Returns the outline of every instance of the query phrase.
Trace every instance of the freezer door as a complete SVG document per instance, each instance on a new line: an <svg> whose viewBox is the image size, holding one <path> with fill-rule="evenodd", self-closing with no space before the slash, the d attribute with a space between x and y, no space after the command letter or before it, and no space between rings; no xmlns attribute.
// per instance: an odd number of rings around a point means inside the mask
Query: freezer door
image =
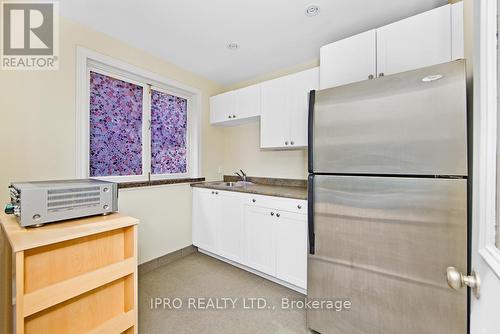
<svg viewBox="0 0 500 334"><path fill-rule="evenodd" d="M462 272L467 272L467 214L466 179L396 178L337 176L315 176L313 181L314 203L313 208L315 248L314 253L308 257L308 300L339 300L351 302L351 308L341 311L325 309L308 309L307 322L309 327L323 334L467 334L467 293L465 289L455 291L448 287L445 275L447 266L456 266Z"/></svg>
<svg viewBox="0 0 500 334"><path fill-rule="evenodd" d="M318 91L313 95L314 105L310 114L310 160L309 169L311 173L425 175L467 175L466 85L464 60L461 60L334 88Z"/></svg>

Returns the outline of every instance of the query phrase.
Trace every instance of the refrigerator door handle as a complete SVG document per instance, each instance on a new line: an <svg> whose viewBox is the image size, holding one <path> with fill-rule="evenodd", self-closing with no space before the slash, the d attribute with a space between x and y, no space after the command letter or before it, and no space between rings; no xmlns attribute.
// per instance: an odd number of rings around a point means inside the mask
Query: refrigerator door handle
<svg viewBox="0 0 500 334"><path fill-rule="evenodd" d="M315 94L316 90L311 90L309 96L309 101L308 124L308 169L309 173L314 173L313 169L313 151L314 145L313 141L314 135L314 114Z"/></svg>
<svg viewBox="0 0 500 334"><path fill-rule="evenodd" d="M314 221L314 214L313 210L314 206L314 199L313 197L314 193L313 189L314 179L314 175L309 175L308 178L308 231L309 249L309 253L312 255L316 254L315 253L315 244Z"/></svg>

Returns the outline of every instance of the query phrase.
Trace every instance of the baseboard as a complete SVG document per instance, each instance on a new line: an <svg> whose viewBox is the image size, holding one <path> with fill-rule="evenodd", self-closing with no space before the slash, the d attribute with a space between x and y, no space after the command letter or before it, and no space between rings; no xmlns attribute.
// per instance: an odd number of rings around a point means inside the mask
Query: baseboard
<svg viewBox="0 0 500 334"><path fill-rule="evenodd" d="M158 268L173 262L181 258L191 254L197 251L197 247L191 245L181 249L167 254L160 257L141 264L140 264L138 268L139 272L139 276L147 273Z"/></svg>
<svg viewBox="0 0 500 334"><path fill-rule="evenodd" d="M273 282L284 286L288 288L303 294L307 296L307 290L287 282L281 280L277 278L264 273L244 265L228 259L213 253L204 249L198 248L198 252L202 253L215 258L221 261L228 263L241 269L247 271L264 278Z"/></svg>

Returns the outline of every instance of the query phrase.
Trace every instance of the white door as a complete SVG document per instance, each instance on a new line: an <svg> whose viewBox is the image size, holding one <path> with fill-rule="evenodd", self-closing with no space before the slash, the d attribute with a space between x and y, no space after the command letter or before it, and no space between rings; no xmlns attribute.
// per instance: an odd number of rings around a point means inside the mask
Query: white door
<svg viewBox="0 0 500 334"><path fill-rule="evenodd" d="M480 292L480 298L471 297L471 334L500 334L500 239L499 208L500 198L497 186L500 182L500 164L498 164L499 141L498 120L499 111L498 96L499 88L497 76L498 71L497 32L497 0L479 0L474 2L474 113L474 131L473 168L474 176L472 206L473 210L472 221L473 230L472 235L472 267L478 274L481 281Z"/></svg>
<svg viewBox="0 0 500 334"><path fill-rule="evenodd" d="M217 228L217 237L216 241L218 254L228 259L238 262L242 262L243 246L243 224L242 199L233 193L223 192L217 191L216 211L218 211Z"/></svg>
<svg viewBox="0 0 500 334"><path fill-rule="evenodd" d="M391 74L451 61L451 45L452 41L451 32L451 12L450 5L446 5L402 20L377 29L377 68L378 76Z"/></svg>
<svg viewBox="0 0 500 334"><path fill-rule="evenodd" d="M376 30L372 30L326 45L320 48L320 89L324 89L332 87L369 79L376 76Z"/></svg>
<svg viewBox="0 0 500 334"><path fill-rule="evenodd" d="M287 98L289 94L287 94L288 86L288 77L279 78L261 83L261 96L262 100L261 119L261 148L273 148L288 147L289 143L289 136L290 126L289 115L287 115L287 107L288 103Z"/></svg>
<svg viewBox="0 0 500 334"><path fill-rule="evenodd" d="M276 271L275 258L273 227L275 219L276 210L262 207L249 206L245 206L245 264L250 267L267 274L274 276Z"/></svg>
<svg viewBox="0 0 500 334"><path fill-rule="evenodd" d="M193 189L193 234L193 244L198 247L212 252L216 252L216 228L218 216L216 203L217 201L215 191L206 189Z"/></svg>
<svg viewBox="0 0 500 334"><path fill-rule="evenodd" d="M289 100L291 104L290 107L290 146L295 147L306 147L308 143L308 122L309 100L309 92L312 90L317 90L319 87L319 68L317 67L304 71L302 71L291 76L290 85L290 93Z"/></svg>
<svg viewBox="0 0 500 334"><path fill-rule="evenodd" d="M236 113L236 107L237 109L235 91L231 91L226 93L225 93L214 96L210 98L210 121L212 124L226 121L232 119L232 115Z"/></svg>
<svg viewBox="0 0 500 334"><path fill-rule="evenodd" d="M280 211L275 214L275 222L274 226L276 251L276 277L299 287L306 289L307 275L307 215Z"/></svg>
<svg viewBox="0 0 500 334"><path fill-rule="evenodd" d="M236 119L258 116L262 113L260 112L261 104L261 91L260 84L258 84L236 90L237 110L234 115Z"/></svg>

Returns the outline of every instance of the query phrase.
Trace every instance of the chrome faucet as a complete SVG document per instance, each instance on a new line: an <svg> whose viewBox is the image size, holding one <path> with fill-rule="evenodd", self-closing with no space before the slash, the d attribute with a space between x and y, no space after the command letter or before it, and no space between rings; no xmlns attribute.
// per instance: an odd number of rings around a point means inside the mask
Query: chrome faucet
<svg viewBox="0 0 500 334"><path fill-rule="evenodd" d="M247 181L247 177L246 173L242 170L240 169L241 174L237 172L235 172L236 175L240 177L243 182L246 182Z"/></svg>

